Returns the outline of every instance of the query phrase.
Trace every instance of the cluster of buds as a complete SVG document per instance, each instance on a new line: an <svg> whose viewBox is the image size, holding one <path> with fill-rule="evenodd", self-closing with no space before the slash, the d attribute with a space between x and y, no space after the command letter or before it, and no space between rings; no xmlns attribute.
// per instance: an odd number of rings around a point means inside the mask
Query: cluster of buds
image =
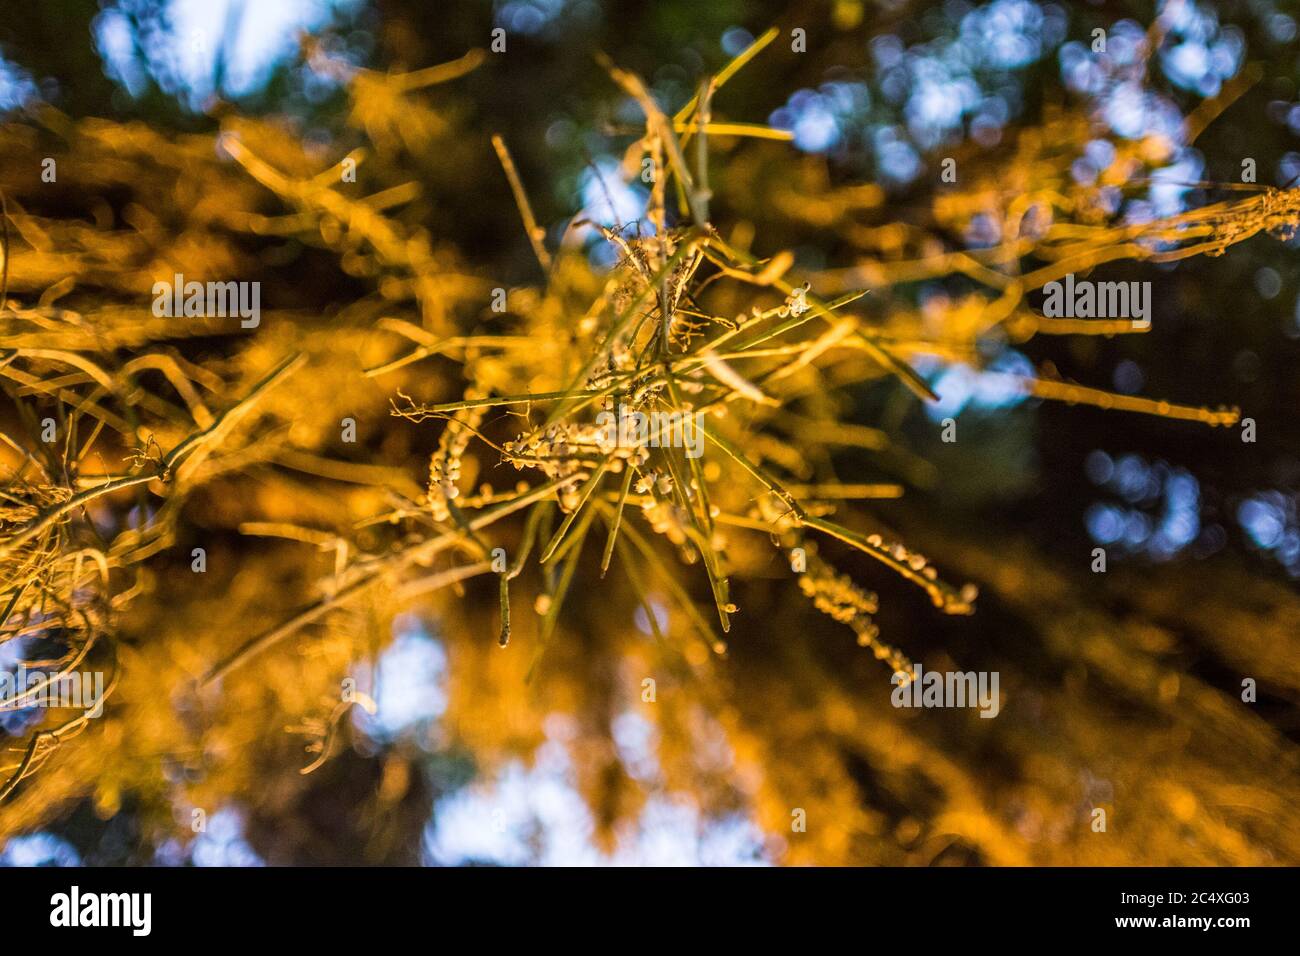
<svg viewBox="0 0 1300 956"><path fill-rule="evenodd" d="M912 663L899 650L879 640L879 629L870 616L878 611L878 596L859 587L846 575L837 574L824 562L812 557L806 572L799 576L800 588L819 611L850 627L856 635L858 644L871 650L876 659L886 662L894 673L913 673Z"/></svg>
<svg viewBox="0 0 1300 956"><path fill-rule="evenodd" d="M880 535L873 534L867 537L867 543L919 575L933 586L930 592L936 603L947 614L968 614L972 612L974 603L978 596L978 586L968 582L958 591L938 584L939 575L936 569L923 554L910 550L904 545L897 542L888 545Z"/></svg>
<svg viewBox="0 0 1300 956"><path fill-rule="evenodd" d="M621 412L616 407L614 397L606 396L602 401L602 414L598 416L596 444L602 454L611 457L610 471L616 474L621 473L625 463L629 466L639 468L647 463L650 457L649 434L638 434L637 430L624 427L615 416Z"/></svg>
<svg viewBox="0 0 1300 956"><path fill-rule="evenodd" d="M802 286L796 287L786 298L785 302L777 311L777 315L782 318L789 317L797 317L805 313L810 308L806 297L811 288L811 284L806 282Z"/></svg>
<svg viewBox="0 0 1300 956"><path fill-rule="evenodd" d="M516 439L505 443L502 448L517 471L529 466L536 468L552 479L568 478L589 467L583 456L592 456L600 448L600 434L597 426L561 422L521 435Z"/></svg>
<svg viewBox="0 0 1300 956"><path fill-rule="evenodd" d="M682 548L687 548L688 538L680 509L670 502L649 497L641 505L643 515L654 532L664 536L675 545Z"/></svg>
<svg viewBox="0 0 1300 956"><path fill-rule="evenodd" d="M634 488L638 494L649 494L655 491L662 497L666 497L672 493L674 486L672 477L665 473L661 473L655 468L643 474L635 483Z"/></svg>
<svg viewBox="0 0 1300 956"><path fill-rule="evenodd" d="M611 346L604 366L595 370L588 378L586 385L587 390L594 391L600 391L612 384L621 373L632 370L636 364L636 357L627 343L621 340L614 342Z"/></svg>
<svg viewBox="0 0 1300 956"><path fill-rule="evenodd" d="M450 517L450 503L461 494L457 485L461 475L462 459L473 433L482 420L485 408L471 408L461 412L449 423L440 438L438 446L431 457L427 498L431 513L435 521L447 521ZM472 389L466 392L466 398L471 400L479 396Z"/></svg>
<svg viewBox="0 0 1300 956"><path fill-rule="evenodd" d="M879 534L873 534L868 537L868 544L890 554L894 559L919 573L928 580L936 580L938 576L937 571L923 554L909 550L906 546L898 542L887 545Z"/></svg>
<svg viewBox="0 0 1300 956"><path fill-rule="evenodd" d="M878 600L876 595L859 587L846 575L837 574L823 562L813 559L808 571L800 576L799 581L802 592L813 601L815 607L835 620L853 627L855 631L873 636L879 632L871 622L871 616L878 611Z"/></svg>

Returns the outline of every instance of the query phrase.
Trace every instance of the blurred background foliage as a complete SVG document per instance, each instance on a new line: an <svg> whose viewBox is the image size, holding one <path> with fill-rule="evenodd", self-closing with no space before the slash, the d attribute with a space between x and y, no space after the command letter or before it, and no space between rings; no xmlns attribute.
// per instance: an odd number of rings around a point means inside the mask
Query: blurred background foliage
<svg viewBox="0 0 1300 956"><path fill-rule="evenodd" d="M180 470L167 498L138 492L100 498L85 520L123 562L85 612L112 639L121 680L104 716L55 752L0 805L0 862L258 864L262 863L1295 864L1300 858L1296 811L1300 494L1300 283L1292 231L1272 227L1213 257L1106 263L1094 276L1154 283L1153 329L1145 334L1055 335L969 263L1015 274L1034 250L1020 198L1063 195L1083 226L1142 225L1259 191L1234 189L1251 158L1261 187L1291 187L1300 175L1300 49L1295 8L1272 0L1210 3L596 0L46 0L0 22L0 180L10 212L4 430L22 431L22 406L73 405L41 388L41 347L98 355L118 370L140 353L168 355L214 408L229 408L294 349L308 364L267 391L219 450ZM807 603L778 551L736 546L728 653L713 655L669 599L643 606L622 576L584 564L535 678L531 571L515 598L516 640L498 649L496 585L475 578L415 601L384 583L265 652L204 697L192 685L215 661L316 598L344 548L378 554L401 537L367 520L400 502L420 501L443 425L394 418L390 401L460 399L460 362L434 356L379 377L362 374L410 350L381 320L395 316L430 333L491 327L490 289L505 286L540 367L563 365L575 301L591 301L617 256L583 218L617 227L645 217L648 189L621 165L643 116L592 54L641 76L667 114L771 25L780 37L719 93L714 116L787 130L789 141L711 138L712 221L764 258L787 249L819 297L870 289L854 308L894 340L938 396L927 404L886 376L827 373L825 409L863 431L781 464L801 479L902 483L902 498L845 506L981 588L975 615L947 617L863 555L836 551L839 568L879 593L881 636L930 670L998 670L1003 712L894 710L886 669ZM174 272L260 280L265 315L258 330L151 317L146 289ZM1256 442L1229 428L1047 400L1014 384L1034 377L1210 409L1234 405L1257 424ZM121 474L137 413L166 450L188 434L176 390L152 406L119 387L104 408L129 419L65 478ZM344 216L261 184L219 144L221 130L283 174L305 181L365 146ZM547 290L489 137L507 142L551 249L564 252ZM399 229L389 257L359 254L360 199L418 183L384 212ZM0 767L12 770L43 713L0 713ZM332 758L304 776L347 676L375 701L347 711L329 736ZM445 82L401 86L391 76L458 61ZM466 457L466 489L493 478L494 457ZM706 614L709 590L697 566L683 580ZM508 50L460 61L504 28ZM120 380L161 392L158 368ZM285 539L271 525L318 529L317 538ZM343 417L356 419L358 444L338 440ZM58 158L57 182L40 181L44 156ZM202 546L209 570L191 573L191 548ZM960 441L939 440L945 418L956 419ZM1242 679L1258 681L1258 701L1241 701ZM1104 575L1090 571L1096 546L1110 559ZM939 176L946 157L957 159L956 184Z"/></svg>

